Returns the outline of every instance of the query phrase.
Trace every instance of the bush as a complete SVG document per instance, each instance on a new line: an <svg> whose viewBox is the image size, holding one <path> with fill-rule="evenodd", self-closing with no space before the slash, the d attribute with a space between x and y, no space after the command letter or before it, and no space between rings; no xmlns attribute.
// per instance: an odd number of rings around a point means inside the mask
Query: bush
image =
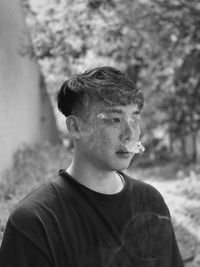
<svg viewBox="0 0 200 267"><path fill-rule="evenodd" d="M65 147L60 145L53 146L49 143L45 143L31 147L27 146L20 150L14 155L14 159L12 168L6 171L2 178L0 182L0 215L1 213L0 222L0 242L2 237L2 236L8 216L10 212L17 203L36 187L48 180L53 178L57 173L59 169L66 168L68 167L72 157L72 151L67 151Z"/></svg>

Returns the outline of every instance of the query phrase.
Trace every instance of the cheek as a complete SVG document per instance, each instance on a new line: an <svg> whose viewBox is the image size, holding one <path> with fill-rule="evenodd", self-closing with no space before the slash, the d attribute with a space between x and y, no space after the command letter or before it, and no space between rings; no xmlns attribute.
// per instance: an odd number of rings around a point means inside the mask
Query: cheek
<svg viewBox="0 0 200 267"><path fill-rule="evenodd" d="M113 138L109 136L105 135L103 135L102 138L102 145L108 149L112 147L113 145Z"/></svg>
<svg viewBox="0 0 200 267"><path fill-rule="evenodd" d="M113 140L113 136L108 134L104 129L98 129L88 140L88 146L89 150L93 150L91 149L95 148L96 152L100 154L101 154L102 149L104 151L109 149L113 147L114 147Z"/></svg>

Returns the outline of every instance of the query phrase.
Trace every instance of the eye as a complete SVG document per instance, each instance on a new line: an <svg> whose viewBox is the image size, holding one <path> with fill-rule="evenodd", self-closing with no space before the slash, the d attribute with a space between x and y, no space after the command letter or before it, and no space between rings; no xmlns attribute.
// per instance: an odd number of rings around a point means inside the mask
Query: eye
<svg viewBox="0 0 200 267"><path fill-rule="evenodd" d="M111 119L113 123L120 123L120 118L113 118Z"/></svg>

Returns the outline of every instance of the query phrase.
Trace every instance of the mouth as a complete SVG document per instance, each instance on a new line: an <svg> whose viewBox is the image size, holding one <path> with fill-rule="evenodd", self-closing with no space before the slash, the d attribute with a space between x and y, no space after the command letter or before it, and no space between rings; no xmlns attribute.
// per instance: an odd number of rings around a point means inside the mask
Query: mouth
<svg viewBox="0 0 200 267"><path fill-rule="evenodd" d="M131 153L131 151L127 150L120 150L115 153L126 154L127 153Z"/></svg>
<svg viewBox="0 0 200 267"><path fill-rule="evenodd" d="M122 154L131 153L130 151L117 151L116 153Z"/></svg>
<svg viewBox="0 0 200 267"><path fill-rule="evenodd" d="M117 151L116 153L118 157L125 158L129 158L130 157L132 153L128 151Z"/></svg>
<svg viewBox="0 0 200 267"><path fill-rule="evenodd" d="M118 151L116 153L124 154L123 153L125 154L128 153L132 153L132 151L130 151L127 147L123 146L121 147L120 147Z"/></svg>
<svg viewBox="0 0 200 267"><path fill-rule="evenodd" d="M124 146L126 145L121 146L117 152L116 153L116 154L121 156L128 157L131 155L143 152L145 149L143 145L142 146L141 141L135 142L137 141L134 141L130 142L128 145Z"/></svg>

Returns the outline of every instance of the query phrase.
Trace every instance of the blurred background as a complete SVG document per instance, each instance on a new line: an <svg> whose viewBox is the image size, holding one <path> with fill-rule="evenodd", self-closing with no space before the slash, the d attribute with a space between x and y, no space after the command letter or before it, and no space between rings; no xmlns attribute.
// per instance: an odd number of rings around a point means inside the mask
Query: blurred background
<svg viewBox="0 0 200 267"><path fill-rule="evenodd" d="M65 168L69 164L73 151L72 143L67 134L64 117L56 109L56 94L64 80L73 74L93 67L107 65L122 69L144 94L145 104L142 114L142 141L146 149L144 153L134 158L127 173L151 183L160 190L169 206L185 266L200 266L200 104L200 0L122 0L16 0L12 1L0 0L0 147L0 230L2 236L9 213L20 199L41 183L53 177L59 168Z"/></svg>

